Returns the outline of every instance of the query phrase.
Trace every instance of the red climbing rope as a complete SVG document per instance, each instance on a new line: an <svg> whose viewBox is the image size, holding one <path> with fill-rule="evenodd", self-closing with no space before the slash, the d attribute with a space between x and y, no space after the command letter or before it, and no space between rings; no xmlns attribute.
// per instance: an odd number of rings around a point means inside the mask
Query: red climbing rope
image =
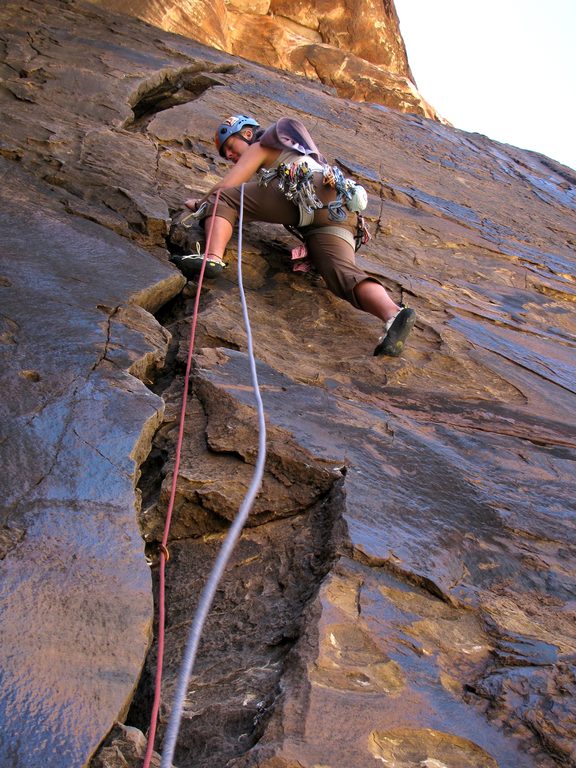
<svg viewBox="0 0 576 768"><path fill-rule="evenodd" d="M161 761L161 768L172 768L179 728L184 711L190 677L193 669L203 629L228 563L250 513L262 484L266 459L266 423L262 397L258 381L255 355L242 274L242 237L244 202L244 183L240 188L240 202L238 226L238 284L246 333L247 350L250 372L258 418L258 451L251 481L240 507L228 530L200 595L193 620L190 627L172 707L166 730Z"/></svg>
<svg viewBox="0 0 576 768"><path fill-rule="evenodd" d="M209 252L217 205L221 193L217 190L205 246L204 258L199 276L193 312L187 361L181 407L174 469L170 496L166 516L163 538L160 547L158 604L159 608L158 625L158 644L154 698L146 752L142 768L149 768L151 761L155 738L160 705L165 633L165 565L169 558L167 545L176 492L176 488L181 458L191 367L194 352L195 336L200 296L207 258Z"/></svg>

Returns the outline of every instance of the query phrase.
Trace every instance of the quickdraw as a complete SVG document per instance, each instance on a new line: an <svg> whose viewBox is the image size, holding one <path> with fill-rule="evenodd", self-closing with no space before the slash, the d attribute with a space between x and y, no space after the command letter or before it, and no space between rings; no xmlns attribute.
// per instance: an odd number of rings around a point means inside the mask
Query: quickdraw
<svg viewBox="0 0 576 768"><path fill-rule="evenodd" d="M364 217L357 213L357 226L355 236L355 251L358 251L361 246L366 244L371 240L371 235L366 225Z"/></svg>
<svg viewBox="0 0 576 768"><path fill-rule="evenodd" d="M366 205L359 207L357 198L359 189L363 189L352 180L345 177L340 169L336 166L325 166L323 174L323 184L331 187L335 189L337 193L337 199L327 205L330 218L335 221L341 221L345 219L347 215L345 207L352 212L357 212L364 209Z"/></svg>
<svg viewBox="0 0 576 768"><path fill-rule="evenodd" d="M287 199L308 213L313 213L314 210L322 208L323 204L317 196L314 187L313 180L314 172L306 162L295 162L289 166L281 162L277 168L269 170L259 169L259 183L266 187L270 180L277 178L279 187Z"/></svg>

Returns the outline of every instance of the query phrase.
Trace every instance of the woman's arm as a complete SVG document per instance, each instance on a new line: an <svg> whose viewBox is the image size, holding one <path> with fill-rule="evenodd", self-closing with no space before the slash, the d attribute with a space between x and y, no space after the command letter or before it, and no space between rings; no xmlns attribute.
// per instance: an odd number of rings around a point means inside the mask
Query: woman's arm
<svg viewBox="0 0 576 768"><path fill-rule="evenodd" d="M219 189L224 189L238 186L243 183L249 181L252 177L261 167L272 164L277 158L280 153L277 149L262 147L258 141L248 147L243 153L237 163L226 173L222 180L217 183L201 198L197 200L194 199L186 201L187 205L196 209L213 193Z"/></svg>

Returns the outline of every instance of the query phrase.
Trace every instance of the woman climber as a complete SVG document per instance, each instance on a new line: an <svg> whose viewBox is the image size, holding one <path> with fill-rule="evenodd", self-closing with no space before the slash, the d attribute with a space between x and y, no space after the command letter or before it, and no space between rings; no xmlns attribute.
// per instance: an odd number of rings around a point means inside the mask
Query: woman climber
<svg viewBox="0 0 576 768"><path fill-rule="evenodd" d="M311 264L323 278L330 291L359 309L376 316L385 323L384 332L374 351L374 355L399 356L415 321L414 310L395 304L381 283L356 265L354 256L357 244L357 214L367 205L365 190L344 177L338 168L329 166L303 124L298 119L282 118L263 132L255 119L244 115L234 115L220 124L215 135L215 143L220 155L235 164L203 198L187 200L185 204L204 222L208 221L214 209L216 192L220 190L207 259L220 265L239 213L241 184L244 184L244 220L281 224L298 232L305 244ZM185 262L199 257L185 256L173 259L185 274L194 266ZM257 173L260 179L251 181Z"/></svg>

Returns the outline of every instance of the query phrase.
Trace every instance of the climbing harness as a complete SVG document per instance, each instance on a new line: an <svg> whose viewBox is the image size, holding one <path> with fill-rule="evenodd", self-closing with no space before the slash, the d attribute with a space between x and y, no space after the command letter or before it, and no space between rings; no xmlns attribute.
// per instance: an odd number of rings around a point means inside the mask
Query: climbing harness
<svg viewBox="0 0 576 768"><path fill-rule="evenodd" d="M190 630L162 751L161 768L171 768L190 677L201 635L207 616L228 561L242 531L262 482L266 457L266 431L264 410L258 382L252 337L242 276L242 241L244 194L244 184L241 184L238 241L238 283L247 338L247 347L252 383L256 402L258 418L258 452L252 480L238 512L226 536L201 595ZM190 370L189 364L186 371L185 390L183 397L183 406L172 488L170 514L172 509L180 458L181 436L183 432L187 386ZM151 758L153 743L152 725L148 745ZM159 694L161 680L156 680L155 704ZM193 328L197 317L198 301L194 309ZM161 650L159 637L158 652L159 660L163 651L163 636ZM207 238L206 251L208 250L212 229L212 225ZM164 607L162 597L161 613L163 626ZM161 556L161 568L163 569L165 557ZM192 340L188 358L191 362ZM150 763L148 759L143 768L149 768ZM197 297L201 294L199 282ZM155 706L156 719L158 710Z"/></svg>
<svg viewBox="0 0 576 768"><path fill-rule="evenodd" d="M317 195L314 186L314 173L322 171L322 183L336 190L337 196L335 200L327 204L329 218L336 222L345 220L347 215L345 208L350 212L359 214L366 208L368 199L366 189L351 179L346 178L337 166L323 165L310 158L302 158L294 161L289 165L282 163L272 169L260 169L258 173L260 185L267 186L271 180L278 179L278 186L288 200L292 201L300 209L300 220L298 226L309 226L313 221L314 211L324 207Z"/></svg>
<svg viewBox="0 0 576 768"><path fill-rule="evenodd" d="M285 196L299 208L300 214L298 225L294 228L288 224L285 228L302 240L304 239L298 228L311 226L314 219L314 211L324 207L314 188L314 174L321 171L323 184L335 188L337 195L336 199L327 205L329 218L333 221L340 222L346 219L347 214L345 208L357 215L356 231L354 235L347 229L337 226L326 226L317 229L307 230L306 236L319 232L337 236L349 243L355 252L370 240L370 234L361 213L367 206L367 192L363 187L345 176L337 166L323 165L311 158L305 157L294 161L289 165L281 163L275 168L258 170L259 184L266 187L273 179L278 179L278 186ZM304 246L299 246L292 251L293 271L309 272L311 267Z"/></svg>
<svg viewBox="0 0 576 768"><path fill-rule="evenodd" d="M306 226L312 223L315 210L322 208L323 204L316 194L314 187L314 173L322 169L320 164L311 158L307 160L297 160L289 165L281 162L277 167L268 170L263 168L258 171L259 184L266 187L271 180L278 178L278 186L288 200L294 203L300 209L300 218L298 226Z"/></svg>
<svg viewBox="0 0 576 768"><path fill-rule="evenodd" d="M314 229L307 229L306 234L307 237L316 233L323 234L331 234L344 240L357 252L361 246L367 244L371 238L370 233L365 223L364 217L357 213L356 233L352 234L347 228L336 226L325 226ZM309 257L303 234L297 228L290 225L283 225L287 230L301 241L301 244L291 249L291 261L292 271L306 273L313 271L313 266Z"/></svg>

